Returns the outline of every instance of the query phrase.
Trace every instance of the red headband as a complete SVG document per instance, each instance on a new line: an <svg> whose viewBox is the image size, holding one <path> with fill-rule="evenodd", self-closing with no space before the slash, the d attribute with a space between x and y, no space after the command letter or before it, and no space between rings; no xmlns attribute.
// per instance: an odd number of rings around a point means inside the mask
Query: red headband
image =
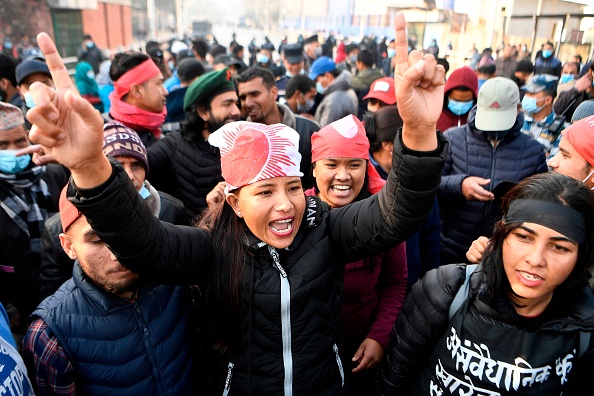
<svg viewBox="0 0 594 396"><path fill-rule="evenodd" d="M149 58L145 61L132 69L129 70L125 73L116 81L114 81L114 91L116 99L120 99L130 91L132 86L136 85L140 85L159 74L160 70L153 60Z"/></svg>
<svg viewBox="0 0 594 396"><path fill-rule="evenodd" d="M369 160L369 152L370 144L365 132L363 124L353 115L349 115L341 119L333 122L327 125L312 135L311 141L312 151L312 163L322 159L335 158L358 158ZM374 194L378 192L385 183L381 178L372 164L368 164L367 170L369 191Z"/></svg>

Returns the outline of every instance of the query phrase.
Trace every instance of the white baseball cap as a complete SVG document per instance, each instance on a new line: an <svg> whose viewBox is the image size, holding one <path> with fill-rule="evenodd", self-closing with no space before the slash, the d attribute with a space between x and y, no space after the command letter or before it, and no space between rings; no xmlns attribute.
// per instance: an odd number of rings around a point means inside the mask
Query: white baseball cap
<svg viewBox="0 0 594 396"><path fill-rule="evenodd" d="M484 131L502 131L510 129L514 124L517 116L519 100L519 90L517 84L510 79L502 77L495 77L484 82L479 91L475 123L476 129Z"/></svg>

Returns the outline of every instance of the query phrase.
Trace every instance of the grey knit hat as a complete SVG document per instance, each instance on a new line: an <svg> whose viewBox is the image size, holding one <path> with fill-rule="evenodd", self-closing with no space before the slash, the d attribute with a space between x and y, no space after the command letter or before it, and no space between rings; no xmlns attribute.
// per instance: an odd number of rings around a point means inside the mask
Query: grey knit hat
<svg viewBox="0 0 594 396"><path fill-rule="evenodd" d="M574 113L571 120L572 123L580 120L589 116L594 115L594 100L586 100L579 105L574 112Z"/></svg>

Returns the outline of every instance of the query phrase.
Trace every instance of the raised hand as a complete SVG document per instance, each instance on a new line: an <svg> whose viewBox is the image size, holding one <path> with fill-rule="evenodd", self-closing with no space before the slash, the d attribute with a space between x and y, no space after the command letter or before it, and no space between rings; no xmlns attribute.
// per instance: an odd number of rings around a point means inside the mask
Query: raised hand
<svg viewBox="0 0 594 396"><path fill-rule="evenodd" d="M444 95L445 73L444 67L438 64L432 55L424 55L419 51L415 50L408 54L408 41L406 31L406 24L403 13L398 12L395 19L395 27L396 65L394 74L398 109L400 115L404 122L403 133L403 141L408 148L421 151L429 151L437 148L437 138L435 134L436 123L442 111Z"/></svg>
<svg viewBox="0 0 594 396"><path fill-rule="evenodd" d="M71 170L74 180L78 187L85 188L90 188L101 184L108 179L111 173L111 166L102 151L103 127L103 121L98 111L86 100L81 97L74 86L60 55L50 37L45 33L40 33L37 38L39 46L45 55L46 61L56 88L55 92L45 85L40 83L34 83L29 87L37 107L28 111L27 116L33 125L30 134L30 139L43 147L44 152Z"/></svg>

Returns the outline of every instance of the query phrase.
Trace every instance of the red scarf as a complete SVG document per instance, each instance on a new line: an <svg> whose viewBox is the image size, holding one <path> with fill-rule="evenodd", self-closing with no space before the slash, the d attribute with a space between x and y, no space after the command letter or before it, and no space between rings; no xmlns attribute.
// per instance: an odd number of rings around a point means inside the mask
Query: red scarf
<svg viewBox="0 0 594 396"><path fill-rule="evenodd" d="M153 134L157 139L161 139L161 127L165 120L167 113L166 106L161 113L157 113L146 111L125 102L117 98L113 91L110 95L111 105L109 112L112 117L132 129L139 131L146 130Z"/></svg>

